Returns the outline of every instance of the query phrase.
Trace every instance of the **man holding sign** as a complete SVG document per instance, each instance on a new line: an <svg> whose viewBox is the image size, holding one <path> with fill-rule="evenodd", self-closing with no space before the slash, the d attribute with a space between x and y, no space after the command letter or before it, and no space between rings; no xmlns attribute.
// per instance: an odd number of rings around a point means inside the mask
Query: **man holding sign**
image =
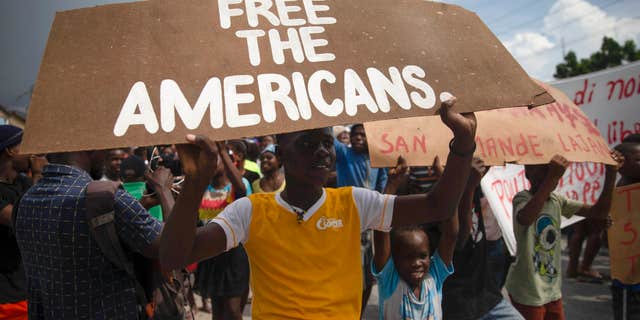
<svg viewBox="0 0 640 320"><path fill-rule="evenodd" d="M595 205L589 206L566 198L553 192L570 163L563 156L555 155L548 164L536 165L525 165L526 176L531 184L531 189L519 192L513 199L513 222L517 245L516 262L512 265L507 278L506 287L510 294L515 307L527 320L564 319L561 289L561 268L560 221L562 216L568 218L574 215L578 215L589 218L604 219L609 211L616 176L617 166L607 165L605 181L603 191ZM619 164L624 158L615 150L611 156Z"/></svg>
<svg viewBox="0 0 640 320"><path fill-rule="evenodd" d="M242 243L247 251L251 266L254 297L252 315L256 319L279 318L314 319L320 318L339 319L358 319L361 313L362 285L362 270L360 260L360 232L370 229L388 231L393 227L446 220L454 214L468 177L473 152L476 122L473 114L463 116L451 110L454 99L442 104L440 111L441 119L454 133L446 168L439 182L429 194L396 197L361 188L323 188L335 160L334 139L329 129L316 129L280 135L278 153L284 161L286 186L281 193L252 195L233 203L205 227L196 228L197 206L210 176L209 167L218 160L218 152L213 142L202 136L186 136L191 145L179 146L186 176L183 189L172 214L167 221L161 240L161 263L164 269L171 270L208 257L215 256Z"/></svg>
<svg viewBox="0 0 640 320"><path fill-rule="evenodd" d="M613 223L608 234L611 261L612 277L612 289L614 316L615 320L640 319L640 240L638 240L638 229L640 225L640 201L640 162L640 135L632 134L624 139L624 141L614 148L624 155L625 161L619 170L621 177L614 194L611 212Z"/></svg>

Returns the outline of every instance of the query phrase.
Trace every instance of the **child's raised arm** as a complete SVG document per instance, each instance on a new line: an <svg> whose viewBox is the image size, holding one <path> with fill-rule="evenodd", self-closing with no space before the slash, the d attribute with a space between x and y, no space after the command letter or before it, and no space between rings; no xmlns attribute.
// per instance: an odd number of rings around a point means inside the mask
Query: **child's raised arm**
<svg viewBox="0 0 640 320"><path fill-rule="evenodd" d="M234 165L228 153L227 146L223 143L218 141L216 144L218 151L219 149L220 158L222 161L225 168L225 173L229 179L233 187L233 189L237 196L238 192L239 193L246 197L247 191L246 187L243 181L243 177Z"/></svg>
<svg viewBox="0 0 640 320"><path fill-rule="evenodd" d="M520 210L514 213L518 222L522 225L530 225L538 218L545 203L557 185L560 179L563 175L569 163L563 156L555 155L551 160L545 177L540 185L534 191L533 197ZM516 206L515 199L514 200L514 207Z"/></svg>
<svg viewBox="0 0 640 320"><path fill-rule="evenodd" d="M374 255L374 264L377 272L382 270L389 259L391 251L390 246L390 233L388 232L374 230L374 246L375 250ZM409 170L406 161L403 157L399 157L395 168L390 169L388 173L388 181L385 187L384 194L396 194L400 185L405 181Z"/></svg>
<svg viewBox="0 0 640 320"><path fill-rule="evenodd" d="M473 223L472 220L472 215L474 194L481 180L487 171L484 163L482 159L475 157L473 158L471 172L468 181L458 207L459 229L457 242L458 246L462 246L465 244L469 237Z"/></svg>
<svg viewBox="0 0 640 320"><path fill-rule="evenodd" d="M475 143L476 119L474 114L470 113L462 115L451 110L455 102L455 97L441 104L440 114L441 120L454 132L454 137L450 144L450 150L444 172L430 193L426 195L413 195L397 197L394 204L392 226L399 226L420 224L449 219L454 215L469 175L472 156L475 150Z"/></svg>
<svg viewBox="0 0 640 320"><path fill-rule="evenodd" d="M161 235L160 246L160 262L163 270L167 271L181 268L192 262L210 256L214 256L223 252L226 247L226 237L223 229L218 225L213 223L201 228L197 228L198 210L203 194L211 179L214 172L210 167L217 167L218 151L216 144L207 138L202 136L187 135L188 144L177 146L185 175L184 185L171 213L166 221Z"/></svg>

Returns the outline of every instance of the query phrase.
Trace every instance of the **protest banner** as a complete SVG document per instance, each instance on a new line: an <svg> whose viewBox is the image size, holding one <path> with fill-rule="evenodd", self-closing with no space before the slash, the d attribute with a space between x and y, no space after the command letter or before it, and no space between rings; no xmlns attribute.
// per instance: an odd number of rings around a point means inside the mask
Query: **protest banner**
<svg viewBox="0 0 640 320"><path fill-rule="evenodd" d="M512 199L518 192L530 189L530 184L525 175L524 165L509 164L505 166L493 166L481 181L481 188L502 231L504 240L511 254L515 256L516 248L516 242L513 230L513 212ZM572 163L567 169L559 182L555 192L570 199L589 205L593 205L599 197L602 190L605 171L605 165L600 163ZM576 216L567 219L562 217L561 229L583 219L582 217Z"/></svg>
<svg viewBox="0 0 640 320"><path fill-rule="evenodd" d="M551 85L561 90L571 98L595 124L600 131L608 144L612 147L621 142L623 138L633 133L640 133L640 62L636 62L613 68L568 79L552 82Z"/></svg>
<svg viewBox="0 0 640 320"><path fill-rule="evenodd" d="M611 263L611 275L612 279L616 279L626 284L633 284L640 283L640 239L637 238L640 231L640 184L635 184L618 188L614 191L611 212L613 223L608 231L609 251Z"/></svg>
<svg viewBox="0 0 640 320"><path fill-rule="evenodd" d="M539 83L557 100L550 104L531 109L525 108L511 108L476 112L478 124L476 139L477 148L475 155L483 159L487 165L503 165L507 163L532 164L547 163L555 154L561 154L570 161L577 162L587 161L613 164L607 144L588 117L560 91L545 84ZM389 120L365 123L372 166L379 167L393 167L396 163L398 156L404 156L409 166L423 166L431 164L436 155L445 160L449 150L448 144L453 135L450 131L437 117L417 117L391 121Z"/></svg>
<svg viewBox="0 0 640 320"><path fill-rule="evenodd" d="M320 1L192 0L177 1L155 0L59 12L55 17L29 110L22 151L32 153L53 152L182 142L186 133L206 134L218 140L292 131L339 124L430 115L435 113L441 101L453 94L459 99L456 110L464 112L506 107L535 106L550 103L554 99L531 80L498 40L475 14L457 6L419 0Z"/></svg>

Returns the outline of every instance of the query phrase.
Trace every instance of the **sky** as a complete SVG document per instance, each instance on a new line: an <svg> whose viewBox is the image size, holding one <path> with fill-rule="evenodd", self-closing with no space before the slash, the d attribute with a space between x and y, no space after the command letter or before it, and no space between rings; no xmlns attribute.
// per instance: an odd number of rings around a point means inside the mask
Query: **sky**
<svg viewBox="0 0 640 320"><path fill-rule="evenodd" d="M621 42L632 38L640 48L640 0L449 0L444 2L459 5L478 14L522 66L531 76L546 81L553 80L555 65L563 61L563 53L573 49L579 58L586 57L599 49L603 36L609 36ZM33 85L36 80L39 67L55 12L104 4L123 2L133 2L130 0L0 0L0 41L3 45L0 55L0 104L7 106L28 106Z"/></svg>

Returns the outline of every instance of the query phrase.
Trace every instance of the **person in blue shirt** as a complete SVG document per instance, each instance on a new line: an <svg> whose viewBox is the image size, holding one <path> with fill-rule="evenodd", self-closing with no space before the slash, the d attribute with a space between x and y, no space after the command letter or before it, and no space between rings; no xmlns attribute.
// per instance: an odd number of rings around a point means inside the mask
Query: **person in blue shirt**
<svg viewBox="0 0 640 320"><path fill-rule="evenodd" d="M351 147L347 146L336 139L334 143L336 154L336 160L337 182L338 187L349 186L355 186L383 192L385 186L387 182L387 170L384 168L371 168L371 164L369 155L366 135L363 124L356 124L351 127L350 136Z"/></svg>
<svg viewBox="0 0 640 320"><path fill-rule="evenodd" d="M342 143L338 139L334 138L334 145L336 156L337 187L355 186L377 191L382 193L387 182L387 172L386 168L371 168L371 164L368 151L368 147L365 130L363 124L354 124L350 131L350 140L351 146ZM366 231L361 234L361 251L363 271L363 288L362 313L367 305L373 283L373 277L370 272L371 261L373 256L372 239L371 231Z"/></svg>
<svg viewBox="0 0 640 320"><path fill-rule="evenodd" d="M379 293L379 319L392 320L396 319L427 320L443 320L441 303L442 299L442 290L445 279L454 272L452 262L459 229L458 214L440 223L441 235L436 253L430 254L429 238L421 226L411 226L394 228L389 232L374 231L375 255L371 266L373 274L377 280ZM403 176L405 176L408 169L404 160L399 159L398 166L389 173L390 179L384 193L395 194Z"/></svg>

